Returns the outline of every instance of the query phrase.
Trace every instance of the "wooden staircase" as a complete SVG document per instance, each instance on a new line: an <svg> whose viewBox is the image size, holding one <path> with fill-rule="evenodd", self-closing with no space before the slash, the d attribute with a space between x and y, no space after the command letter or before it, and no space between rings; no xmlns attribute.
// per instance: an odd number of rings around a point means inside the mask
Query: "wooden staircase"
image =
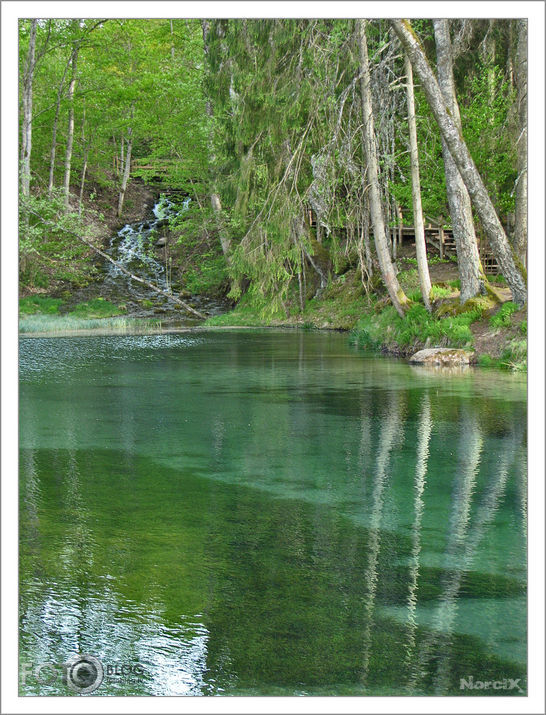
<svg viewBox="0 0 546 715"><path fill-rule="evenodd" d="M486 241L482 239L480 242L479 247L480 256L484 273L487 275L495 275L499 274L499 267L497 262L492 252L490 247Z"/></svg>
<svg viewBox="0 0 546 715"><path fill-rule="evenodd" d="M449 257L456 257L456 245L452 229L429 223L425 228L425 242L438 251L440 258ZM410 226L400 226L389 227L389 236L394 254L396 246L400 246L405 242L410 240L414 246L415 236L415 228ZM479 242L479 251L482 264L485 274L495 275L499 273L499 266L487 242L482 238ZM315 213L309 206L306 210L306 218L309 226L313 228L317 226Z"/></svg>

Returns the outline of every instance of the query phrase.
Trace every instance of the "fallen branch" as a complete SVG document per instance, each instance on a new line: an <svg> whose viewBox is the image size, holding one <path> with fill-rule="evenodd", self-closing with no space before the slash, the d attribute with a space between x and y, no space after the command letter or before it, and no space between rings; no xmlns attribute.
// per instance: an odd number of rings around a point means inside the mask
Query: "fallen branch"
<svg viewBox="0 0 546 715"><path fill-rule="evenodd" d="M166 297L174 303L179 305L189 313L204 320L206 316L193 308L185 302L150 282L140 277L133 274L123 266L110 257L109 255L78 234L68 229L61 229L74 236L79 240L90 248L95 252L118 268L122 272L134 280L150 288L154 291ZM51 226L59 230L59 225L44 219L36 212L28 210L29 213L37 217L43 224Z"/></svg>

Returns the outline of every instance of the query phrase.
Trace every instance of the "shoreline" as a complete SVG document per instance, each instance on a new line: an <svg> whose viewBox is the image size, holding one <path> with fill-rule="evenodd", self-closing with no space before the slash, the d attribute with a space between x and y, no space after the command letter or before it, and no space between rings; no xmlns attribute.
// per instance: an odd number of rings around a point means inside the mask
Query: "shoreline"
<svg viewBox="0 0 546 715"><path fill-rule="evenodd" d="M156 328L152 327L140 330L136 329L116 330L101 328L39 332L18 333L18 338L44 339L59 338L131 336L171 335L191 333L266 330L285 332L297 331L312 332L332 332L345 333L348 339L353 331L346 328L332 327L312 327L290 323L266 323L259 325L210 325L202 324L185 326L181 325L165 326ZM375 350L358 346L354 339L351 343L364 354L400 359L409 364L411 356L424 348L445 347L449 348L453 346L431 346L424 343L412 345L411 349L407 349L402 346L384 345ZM472 355L469 363L463 366L456 364L452 365L416 364L412 366L420 368L462 373L471 368L486 368L498 370L506 374L507 369L496 364L490 365L484 365L479 363L480 354L475 349L471 349Z"/></svg>

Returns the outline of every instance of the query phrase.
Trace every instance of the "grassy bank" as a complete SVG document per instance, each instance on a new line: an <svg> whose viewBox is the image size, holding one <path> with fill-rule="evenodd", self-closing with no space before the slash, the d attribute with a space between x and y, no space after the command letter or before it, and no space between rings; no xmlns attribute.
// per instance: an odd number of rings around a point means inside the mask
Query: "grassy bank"
<svg viewBox="0 0 546 715"><path fill-rule="evenodd" d="M155 320L120 317L112 318L79 318L70 316L52 315L29 315L19 319L19 333L24 335L33 334L66 334L94 332L111 333L147 332L152 329L161 328L161 321Z"/></svg>
<svg viewBox="0 0 546 715"><path fill-rule="evenodd" d="M116 305L102 298L98 298L77 304L69 311L64 311L65 303L63 299L40 295L36 295L19 299L19 334L58 334L88 332L104 332L113 333L144 332L148 330L160 328L162 323L158 320L138 319L125 316L126 308L122 305Z"/></svg>
<svg viewBox="0 0 546 715"><path fill-rule="evenodd" d="M399 280L414 304L403 319L398 315L386 296L367 295L352 271L330 283L320 296L307 301L304 311L299 310L298 300L288 301L284 313L271 314L268 303L255 296L246 294L232 311L209 319L204 325L217 326L298 326L310 329L333 329L350 331L350 341L366 350L408 356L425 347L450 347L471 349L475 354L475 363L481 366L515 370L527 370L527 327L526 314L513 303L491 295L475 298L461 306L459 302L459 284L457 279L438 282L432 288L433 312L428 313L420 300L417 272L411 267L399 274ZM495 281L502 286L502 278Z"/></svg>

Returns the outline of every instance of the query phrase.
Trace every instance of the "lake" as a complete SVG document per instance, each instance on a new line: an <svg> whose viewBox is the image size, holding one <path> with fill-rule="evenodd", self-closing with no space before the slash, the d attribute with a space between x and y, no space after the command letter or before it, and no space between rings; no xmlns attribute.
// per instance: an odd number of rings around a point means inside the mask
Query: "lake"
<svg viewBox="0 0 546 715"><path fill-rule="evenodd" d="M101 661L105 678L93 695L521 695L526 693L526 538L527 532L526 377L491 370L437 371L356 350L340 333L287 330L205 330L165 335L20 339L20 650L22 695L70 695L60 665L76 654L91 654Z"/></svg>

